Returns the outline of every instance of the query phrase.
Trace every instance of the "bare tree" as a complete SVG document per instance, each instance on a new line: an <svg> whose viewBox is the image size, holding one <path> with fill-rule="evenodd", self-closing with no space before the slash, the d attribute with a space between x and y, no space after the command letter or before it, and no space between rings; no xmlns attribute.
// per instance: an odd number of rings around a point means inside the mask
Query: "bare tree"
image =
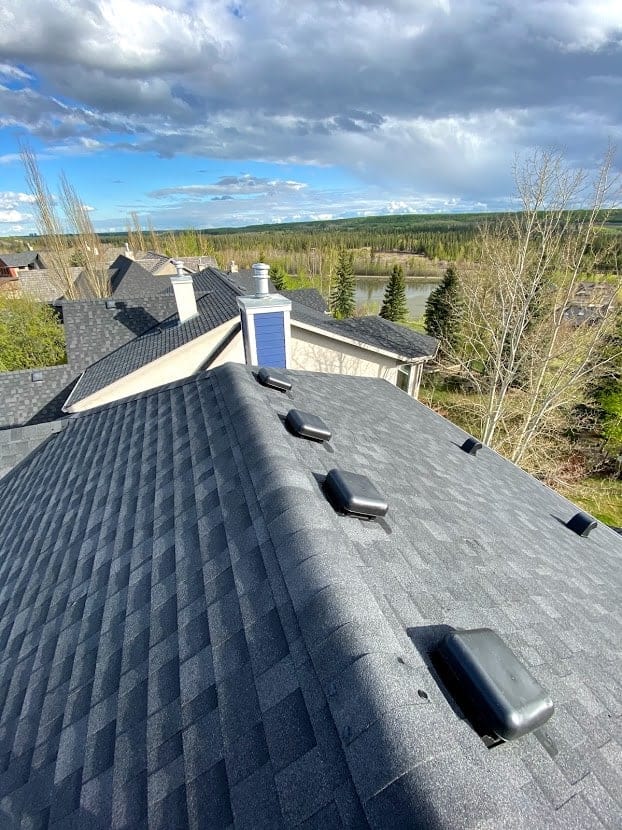
<svg viewBox="0 0 622 830"><path fill-rule="evenodd" d="M620 183L612 173L613 151L610 147L595 178L567 166L560 152L538 152L514 168L520 210L480 229L477 262L460 275L464 302L461 347L451 355L481 395L480 432L483 441L524 465L537 440L560 429L559 414L582 400L590 377L607 372L613 357L603 349L617 316L616 291L622 284L619 274L610 275L610 286L601 292L598 312L590 311L584 323L570 315L580 284L600 270L596 250L605 254L606 247L592 244L602 233L602 224Z"/></svg>
<svg viewBox="0 0 622 830"><path fill-rule="evenodd" d="M101 257L101 244L96 234L87 208L79 197L75 189L63 172L60 178L60 200L69 226L73 231L75 245L79 253L79 258L83 268L83 277L85 281L88 293L96 297L109 297L111 291L107 268Z"/></svg>
<svg viewBox="0 0 622 830"><path fill-rule="evenodd" d="M31 148L24 144L20 147L20 153L25 172L26 181L34 198L35 224L47 253L52 280L60 294L70 299L75 299L76 295L72 270L70 266L70 245L54 199L40 170L35 153Z"/></svg>

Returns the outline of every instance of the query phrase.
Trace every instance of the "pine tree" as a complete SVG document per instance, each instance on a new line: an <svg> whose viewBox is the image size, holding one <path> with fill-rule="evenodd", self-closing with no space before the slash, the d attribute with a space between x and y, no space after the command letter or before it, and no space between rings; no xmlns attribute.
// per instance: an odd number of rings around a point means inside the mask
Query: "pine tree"
<svg viewBox="0 0 622 830"><path fill-rule="evenodd" d="M277 291L285 290L287 286L287 279L288 275L286 269L280 262L270 267L269 276Z"/></svg>
<svg viewBox="0 0 622 830"><path fill-rule="evenodd" d="M356 306L355 299L355 289L356 285L354 275L353 252L343 249L339 253L334 286L331 292L330 299L330 309L335 317L339 319L349 317L353 315Z"/></svg>
<svg viewBox="0 0 622 830"><path fill-rule="evenodd" d="M453 267L447 267L442 281L427 299L424 318L426 333L440 339L440 352L446 354L458 344L461 312L461 303L458 277Z"/></svg>
<svg viewBox="0 0 622 830"><path fill-rule="evenodd" d="M408 317L409 311L406 298L406 290L405 281L402 268L398 265L394 265L389 281L387 284L381 309L379 313L381 317L394 322L404 322Z"/></svg>

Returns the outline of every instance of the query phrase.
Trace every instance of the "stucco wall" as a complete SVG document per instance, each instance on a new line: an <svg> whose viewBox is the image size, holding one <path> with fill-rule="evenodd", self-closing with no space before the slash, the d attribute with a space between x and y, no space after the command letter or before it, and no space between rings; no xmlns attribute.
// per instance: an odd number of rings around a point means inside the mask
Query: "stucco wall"
<svg viewBox="0 0 622 830"><path fill-rule="evenodd" d="M219 354L210 364L208 368L215 368L229 362L244 364L245 362L244 346L241 331L236 336Z"/></svg>
<svg viewBox="0 0 622 830"><path fill-rule="evenodd" d="M344 342L334 340L327 336L301 328L292 323L291 332L291 368L330 373L382 378L396 384L398 360L372 352Z"/></svg>
<svg viewBox="0 0 622 830"><path fill-rule="evenodd" d="M164 384L190 376L205 366L211 355L227 337L237 324L237 321L229 322L146 365L71 406L68 411L79 412L146 391Z"/></svg>

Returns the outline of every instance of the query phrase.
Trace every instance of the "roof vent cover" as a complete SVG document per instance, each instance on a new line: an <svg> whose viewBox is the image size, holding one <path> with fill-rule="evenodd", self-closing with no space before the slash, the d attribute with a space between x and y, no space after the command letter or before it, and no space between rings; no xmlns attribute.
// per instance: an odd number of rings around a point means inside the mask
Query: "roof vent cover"
<svg viewBox="0 0 622 830"><path fill-rule="evenodd" d="M39 371L35 371L31 373L31 382L36 383L38 383L43 382L44 378L43 376L43 372Z"/></svg>
<svg viewBox="0 0 622 830"><path fill-rule="evenodd" d="M293 409L288 412L286 419L286 424L291 431L298 436L319 442L330 441L331 437L331 432L323 421L316 415Z"/></svg>
<svg viewBox="0 0 622 830"><path fill-rule="evenodd" d="M109 310L116 309L116 301L111 299L109 299L105 301L105 308Z"/></svg>
<svg viewBox="0 0 622 830"><path fill-rule="evenodd" d="M276 389L283 392L291 391L292 384L282 376L263 367L257 372L257 380L263 385L267 387Z"/></svg>
<svg viewBox="0 0 622 830"><path fill-rule="evenodd" d="M461 445L461 449L468 454L475 455L483 447L482 443L473 437L470 437Z"/></svg>
<svg viewBox="0 0 622 830"><path fill-rule="evenodd" d="M543 725L553 714L554 706L550 697L495 631L487 628L451 632L446 635L438 648L438 654L455 679L454 689L458 702L476 727L483 734L507 741L519 738Z"/></svg>
<svg viewBox="0 0 622 830"><path fill-rule="evenodd" d="M388 512L388 504L373 484L366 476L332 468L327 475L324 486L327 497L336 510L358 517L371 518L383 517Z"/></svg>
<svg viewBox="0 0 622 830"><path fill-rule="evenodd" d="M597 521L587 514L583 512L578 512L567 522L566 526L577 534L582 537L587 537L593 529L597 528Z"/></svg>

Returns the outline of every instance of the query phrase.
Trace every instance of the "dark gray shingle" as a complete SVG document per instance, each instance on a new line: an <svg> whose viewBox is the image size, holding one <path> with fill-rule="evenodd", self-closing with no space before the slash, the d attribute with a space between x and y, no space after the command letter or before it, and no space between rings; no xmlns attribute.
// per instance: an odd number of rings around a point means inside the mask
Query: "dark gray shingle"
<svg viewBox="0 0 622 830"><path fill-rule="evenodd" d="M292 401L257 384L248 368L230 365L73 419L0 483L5 520L0 527L0 812L6 827L53 820L75 827L271 827L316 826L537 827L618 826L620 814L620 571L622 540L602 525L582 540L562 525L576 508L486 448L473 458L460 451L462 432L384 381L290 372L296 405L319 414L334 431L330 448L290 436L280 419ZM430 647L449 626L493 626L552 694L557 712L540 733L490 751L450 703L430 661ZM334 465L368 474L391 504L384 523L364 522L334 514L317 483Z"/></svg>
<svg viewBox="0 0 622 830"><path fill-rule="evenodd" d="M435 356L438 344L435 338L416 332L405 326L394 323L378 316L353 317L339 320L327 315L322 314L311 307L300 303L292 296L293 303L291 316L294 322L298 321L353 340L411 359ZM293 296L298 292L291 292Z"/></svg>

